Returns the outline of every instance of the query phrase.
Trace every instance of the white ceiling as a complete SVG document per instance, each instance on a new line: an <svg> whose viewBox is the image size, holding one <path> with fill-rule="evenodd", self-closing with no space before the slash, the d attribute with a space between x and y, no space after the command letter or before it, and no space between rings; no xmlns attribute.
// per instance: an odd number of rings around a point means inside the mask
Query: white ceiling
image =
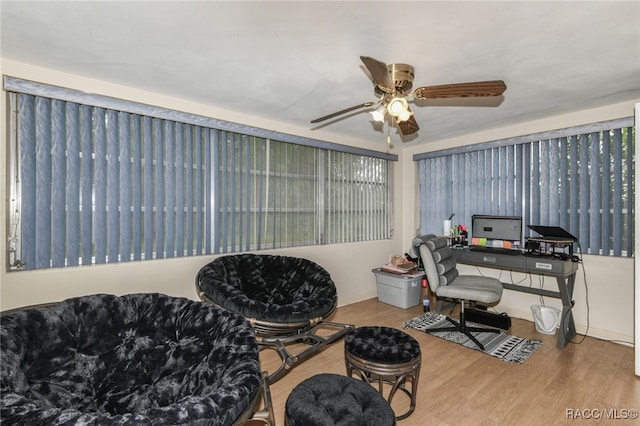
<svg viewBox="0 0 640 426"><path fill-rule="evenodd" d="M403 142L421 143L640 98L640 1L559 2L535 1L488 2L484 1L401 1L311 2L235 1L45 2L1 1L2 57L8 59L164 94L283 123L283 127L314 128L309 120L365 101L375 101L373 86L358 56L367 55L388 63L408 63L415 67L414 87L471 81L503 79L508 87L503 97L446 101L419 101L411 106L421 130ZM335 135L366 140L385 145L387 129L374 126L370 115L360 111L313 130L314 137L338 142Z"/></svg>

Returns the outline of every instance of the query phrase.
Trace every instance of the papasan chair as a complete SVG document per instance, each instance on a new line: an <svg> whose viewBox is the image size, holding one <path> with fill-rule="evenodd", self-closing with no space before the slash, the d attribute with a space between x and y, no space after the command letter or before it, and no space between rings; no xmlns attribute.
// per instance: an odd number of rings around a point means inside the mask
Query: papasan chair
<svg viewBox="0 0 640 426"><path fill-rule="evenodd" d="M259 351L254 330L244 318L201 302L158 294L134 294L122 296L100 294L69 299L55 304L2 312L0 327L0 415L3 425L81 424L102 425L221 425L244 424L250 417L274 425L271 407L259 412L260 399L267 405L271 403L266 377L260 370Z"/></svg>
<svg viewBox="0 0 640 426"><path fill-rule="evenodd" d="M325 321L337 307L337 294L335 285L328 272L315 262L302 258L275 255L238 254L219 257L201 268L196 277L196 287L199 297L204 301L223 308L247 318L255 328L260 347L276 350L282 361L281 365L267 377L271 384L283 376L296 364L310 357L328 345L344 337L354 326ZM292 355L287 348L296 343L304 343L304 349Z"/></svg>

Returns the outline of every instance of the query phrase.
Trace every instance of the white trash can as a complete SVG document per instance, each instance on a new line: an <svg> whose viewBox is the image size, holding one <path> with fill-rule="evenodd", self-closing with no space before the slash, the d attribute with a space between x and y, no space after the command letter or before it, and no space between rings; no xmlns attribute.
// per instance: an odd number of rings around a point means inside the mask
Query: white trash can
<svg viewBox="0 0 640 426"><path fill-rule="evenodd" d="M541 333L551 335L555 334L557 329L559 327L561 311L554 307L538 305L532 305L531 308L535 324L536 330Z"/></svg>

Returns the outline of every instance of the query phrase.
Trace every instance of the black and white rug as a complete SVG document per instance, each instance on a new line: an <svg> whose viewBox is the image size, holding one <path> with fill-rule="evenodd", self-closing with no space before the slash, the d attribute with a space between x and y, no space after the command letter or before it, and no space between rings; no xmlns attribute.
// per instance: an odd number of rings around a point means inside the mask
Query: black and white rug
<svg viewBox="0 0 640 426"><path fill-rule="evenodd" d="M509 362L523 363L527 359L539 348L542 342L538 340L528 339L517 337L502 333L477 332L472 333L485 347L484 353L498 358L504 361ZM403 328L412 328L424 332L428 329L435 328L450 327L452 324L448 321L444 315L433 312L427 312L421 316L411 319L403 324ZM480 351L479 347L466 336L462 332L442 332L428 333L440 338L463 345L463 346Z"/></svg>

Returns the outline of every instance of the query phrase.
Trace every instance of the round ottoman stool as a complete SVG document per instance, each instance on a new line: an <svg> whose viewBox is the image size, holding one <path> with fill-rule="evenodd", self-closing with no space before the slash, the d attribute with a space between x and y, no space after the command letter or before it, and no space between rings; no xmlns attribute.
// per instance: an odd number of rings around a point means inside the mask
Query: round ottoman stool
<svg viewBox="0 0 640 426"><path fill-rule="evenodd" d="M372 387L362 381L349 377L333 374L325 373L316 375L303 381L293 389L285 404L285 418L287 426L321 426L340 425L361 426L380 425L395 425L394 413L387 401Z"/></svg>
<svg viewBox="0 0 640 426"><path fill-rule="evenodd" d="M399 420L406 418L411 415L415 408L417 390L421 360L421 352L419 344L413 337L398 329L386 327L369 326L353 329L345 338L345 360L347 376L352 377L354 372L357 372L363 381L370 384L377 381L379 393L384 396L384 383L391 386L387 399L390 405L395 394L398 389L405 393L410 399L410 406L407 412L395 418ZM411 383L410 389L407 388L407 380Z"/></svg>

